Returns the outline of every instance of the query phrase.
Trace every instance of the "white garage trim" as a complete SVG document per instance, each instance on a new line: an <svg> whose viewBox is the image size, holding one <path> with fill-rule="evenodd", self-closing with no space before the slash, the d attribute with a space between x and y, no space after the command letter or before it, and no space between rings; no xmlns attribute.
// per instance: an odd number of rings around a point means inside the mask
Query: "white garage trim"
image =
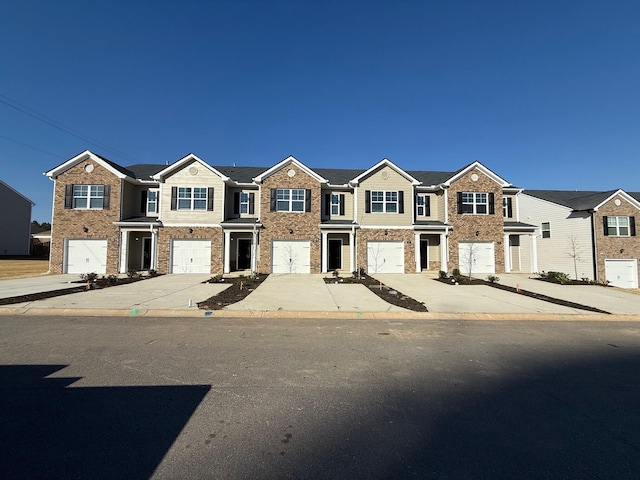
<svg viewBox="0 0 640 480"><path fill-rule="evenodd" d="M495 274L495 255L494 242L459 242L458 246L459 262L459 269L462 275L469 275L471 264L471 275L478 274Z"/></svg>
<svg viewBox="0 0 640 480"><path fill-rule="evenodd" d="M404 241L367 241L367 271L369 274L388 273L404 273Z"/></svg>
<svg viewBox="0 0 640 480"><path fill-rule="evenodd" d="M609 284L616 287L633 289L638 288L638 270L637 259L605 259L605 277Z"/></svg>
<svg viewBox="0 0 640 480"><path fill-rule="evenodd" d="M186 273L211 273L211 240L174 239L171 243L171 268L170 272L175 274Z"/></svg>
<svg viewBox="0 0 640 480"><path fill-rule="evenodd" d="M310 241L300 240L274 240L272 243L272 273L310 273Z"/></svg>
<svg viewBox="0 0 640 480"><path fill-rule="evenodd" d="M64 256L63 272L70 274L78 274L91 273L106 274L107 250L107 239L70 239L66 241Z"/></svg>

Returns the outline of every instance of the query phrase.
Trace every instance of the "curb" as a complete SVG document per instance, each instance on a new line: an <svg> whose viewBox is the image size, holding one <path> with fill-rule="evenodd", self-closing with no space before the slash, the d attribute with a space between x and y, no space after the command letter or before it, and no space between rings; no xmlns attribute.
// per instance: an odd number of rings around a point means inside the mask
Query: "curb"
<svg viewBox="0 0 640 480"><path fill-rule="evenodd" d="M77 316L156 317L207 318L225 318L284 319L288 318L297 319L342 319L346 320L377 319L432 320L529 321L612 321L635 322L640 321L640 315L592 314L507 313L400 312L355 312L333 311L295 311L273 310L253 311L221 310L179 309L134 309L130 310L116 309L100 309L70 308L60 309L25 307L0 307L0 316Z"/></svg>

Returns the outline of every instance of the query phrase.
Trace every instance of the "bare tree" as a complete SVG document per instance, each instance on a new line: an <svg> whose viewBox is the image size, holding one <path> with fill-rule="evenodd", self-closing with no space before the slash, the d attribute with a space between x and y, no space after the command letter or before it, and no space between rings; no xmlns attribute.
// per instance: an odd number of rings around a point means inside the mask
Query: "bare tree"
<svg viewBox="0 0 640 480"><path fill-rule="evenodd" d="M478 253L478 245L474 242L468 242L466 246L459 251L460 255L460 266L463 271L468 274L469 279L471 279L473 269L474 265L477 261Z"/></svg>
<svg viewBox="0 0 640 480"><path fill-rule="evenodd" d="M287 245L282 255L282 258L287 267L289 273L295 273L298 264L297 260L297 254L294 250L291 245Z"/></svg>
<svg viewBox="0 0 640 480"><path fill-rule="evenodd" d="M573 234L568 237L568 250L567 255L573 260L574 270L574 276L576 280L578 280L577 263L581 261L583 252L582 247L576 235Z"/></svg>
<svg viewBox="0 0 640 480"><path fill-rule="evenodd" d="M381 257L383 252L380 243L376 243L376 248L372 247L370 243L367 247L367 269L369 274L374 274L379 273L385 263L385 259Z"/></svg>

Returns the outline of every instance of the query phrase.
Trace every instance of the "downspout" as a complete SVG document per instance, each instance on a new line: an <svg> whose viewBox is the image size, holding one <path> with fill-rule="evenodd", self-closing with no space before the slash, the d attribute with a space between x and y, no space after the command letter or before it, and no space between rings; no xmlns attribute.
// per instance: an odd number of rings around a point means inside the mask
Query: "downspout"
<svg viewBox="0 0 640 480"><path fill-rule="evenodd" d="M595 219L595 210L590 210L589 212L591 216L591 227L592 249L592 257L594 273L594 280L599 283L599 277L597 265L597 244L596 240Z"/></svg>

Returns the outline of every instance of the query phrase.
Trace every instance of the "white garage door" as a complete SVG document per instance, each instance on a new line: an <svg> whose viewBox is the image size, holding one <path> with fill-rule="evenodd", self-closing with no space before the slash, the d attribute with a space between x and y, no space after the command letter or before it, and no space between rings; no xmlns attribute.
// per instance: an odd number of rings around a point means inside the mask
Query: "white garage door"
<svg viewBox="0 0 640 480"><path fill-rule="evenodd" d="M459 255L459 270L464 275L469 275L471 265L471 274L491 274L495 273L495 267L494 242L460 242L458 251Z"/></svg>
<svg viewBox="0 0 640 480"><path fill-rule="evenodd" d="M106 274L107 248L107 239L94 239L90 240L78 239L76 240L68 240L66 250L64 270L66 273L75 274L91 273Z"/></svg>
<svg viewBox="0 0 640 480"><path fill-rule="evenodd" d="M272 241L272 273L310 273L310 241Z"/></svg>
<svg viewBox="0 0 640 480"><path fill-rule="evenodd" d="M375 241L367 242L367 271L369 274L384 273L404 273L404 243L401 241L387 241L381 242Z"/></svg>
<svg viewBox="0 0 640 480"><path fill-rule="evenodd" d="M638 288L638 279L637 260L633 259L624 260L613 259L609 260L605 260L605 276L611 285L623 288Z"/></svg>
<svg viewBox="0 0 640 480"><path fill-rule="evenodd" d="M211 273L211 240L173 240L171 251L171 273Z"/></svg>

